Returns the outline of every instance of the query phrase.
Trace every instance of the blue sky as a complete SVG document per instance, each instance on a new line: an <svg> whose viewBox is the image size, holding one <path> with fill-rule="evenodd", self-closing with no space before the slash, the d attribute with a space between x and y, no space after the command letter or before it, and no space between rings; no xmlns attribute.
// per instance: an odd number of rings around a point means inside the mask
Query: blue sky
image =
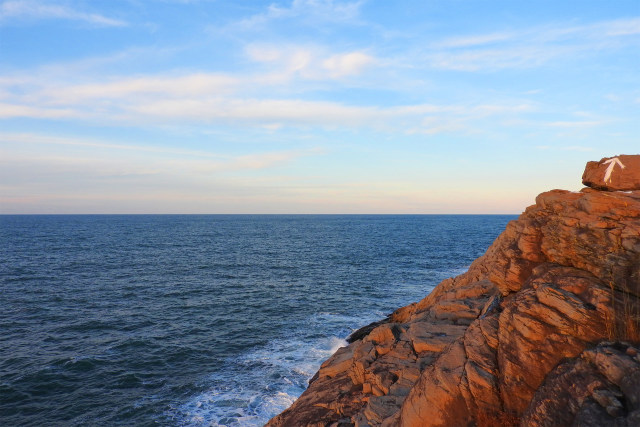
<svg viewBox="0 0 640 427"><path fill-rule="evenodd" d="M640 1L461 1L304 0L282 1L132 0L88 1L7 0L0 2L0 213L520 213L541 192L555 187L578 191L585 162L607 156L640 153Z"/></svg>

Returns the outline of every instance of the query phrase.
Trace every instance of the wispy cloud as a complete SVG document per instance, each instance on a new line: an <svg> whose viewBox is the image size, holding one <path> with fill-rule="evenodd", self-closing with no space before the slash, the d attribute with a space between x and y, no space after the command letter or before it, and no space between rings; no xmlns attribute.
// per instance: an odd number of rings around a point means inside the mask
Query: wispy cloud
<svg viewBox="0 0 640 427"><path fill-rule="evenodd" d="M570 146L555 146L543 145L539 145L534 148L545 151L547 150L556 151L562 151L585 152L590 152L595 150L591 147L574 145Z"/></svg>
<svg viewBox="0 0 640 427"><path fill-rule="evenodd" d="M630 18L628 19L623 19L607 22L593 27L592 30L597 36L600 31L609 37L627 36L640 34L640 18Z"/></svg>
<svg viewBox="0 0 640 427"><path fill-rule="evenodd" d="M67 104L80 102L84 100L101 99L121 99L129 97L133 98L143 96L160 96L168 98L177 97L190 97L219 96L225 93L229 93L241 81L237 78L226 74L197 73L177 76L146 76L116 79L110 82L73 85L51 86L43 88L40 94L52 104L59 103Z"/></svg>
<svg viewBox="0 0 640 427"><path fill-rule="evenodd" d="M323 128L351 128L370 127L392 131L436 133L459 129L474 120L485 117L519 115L533 110L532 106L523 102L464 105L410 104L392 106L374 105L360 106L338 101L311 100L294 97L255 96L255 92L269 76L250 76L218 74L189 74L172 76L139 76L135 78L112 79L111 81L74 84L36 79L33 83L18 79L19 84L9 78L0 81L0 92L4 94L5 102L0 105L0 118L13 118L17 117L63 119L77 118L87 121L107 121L113 124L148 123L165 124L185 122L198 123L211 123L262 128L273 132L285 127L313 126ZM357 54L329 56L331 68L325 72L333 73L335 77L356 72L369 61L368 57ZM456 125L443 126L444 122Z"/></svg>
<svg viewBox="0 0 640 427"><path fill-rule="evenodd" d="M323 61L323 66L329 73L333 77L341 77L351 75L358 75L367 66L373 63L376 60L371 56L362 52L350 52L350 53L334 55Z"/></svg>
<svg viewBox="0 0 640 427"><path fill-rule="evenodd" d="M527 28L516 31L460 36L433 42L423 54L428 66L435 68L462 71L476 71L483 70L492 71L511 68L530 68L539 66L560 58L567 58L587 52L614 49L630 43L640 44L636 37L640 32L640 17L607 21L584 25L556 26L544 26Z"/></svg>
<svg viewBox="0 0 640 427"><path fill-rule="evenodd" d="M553 49L549 49L541 46L519 46L509 47L505 46L503 47L488 49L488 48L457 51L439 51L426 54L427 66L432 68L460 71L478 71L480 70L491 71L509 68L527 68L539 66L549 61L553 58L560 55L561 51L567 51L567 49L558 47Z"/></svg>
<svg viewBox="0 0 640 427"><path fill-rule="evenodd" d="M106 26L115 27L128 25L128 23L118 19L110 18L100 14L77 10L68 6L34 0L9 0L0 4L0 24L17 19L33 19L37 20L50 19L57 19L79 21L85 22L97 26Z"/></svg>
<svg viewBox="0 0 640 427"><path fill-rule="evenodd" d="M87 115L80 111L72 108L60 108L38 107L34 107L29 105L25 105L6 103L0 103L0 119L17 118L24 117L46 119L80 118Z"/></svg>
<svg viewBox="0 0 640 427"><path fill-rule="evenodd" d="M364 1L355 1L355 2L327 0L293 0L288 7L274 3L269 6L265 12L257 14L242 20L233 26L243 29L255 29L260 28L273 21L287 19L298 18L304 21L327 22L346 22L351 21L357 18Z"/></svg>
<svg viewBox="0 0 640 427"><path fill-rule="evenodd" d="M266 44L248 44L244 50L250 60L267 65L276 73L280 73L284 77L290 78L295 76L314 80L337 79L361 74L366 68L375 64L378 59L363 51L354 51L335 53L319 46L308 46L290 45L286 46Z"/></svg>
<svg viewBox="0 0 640 427"><path fill-rule="evenodd" d="M491 44L512 39L515 34L513 33L503 32L505 33L495 33L476 35L450 38L433 43L432 42L432 47L437 48L459 48L477 46Z"/></svg>
<svg viewBox="0 0 640 427"><path fill-rule="evenodd" d="M152 145L128 144L116 144L106 141L82 138L53 136L31 133L0 133L0 150L3 164L20 163L46 163L54 169L56 165L84 167L90 164L103 164L103 171L84 171L90 175L116 174L121 175L149 174L156 170L204 173L233 172L241 170L254 170L271 168L286 164L302 157L322 154L322 150L314 149L306 149L262 152L246 155L233 155L201 150L190 150ZM38 147L38 155L26 154L33 151L24 150L27 145ZM61 147L73 148L73 150L61 150ZM130 164L121 160L128 159Z"/></svg>
<svg viewBox="0 0 640 427"><path fill-rule="evenodd" d="M589 128L606 124L608 123L605 121L600 120L598 121L557 121L548 123L547 126L551 127L560 128Z"/></svg>
<svg viewBox="0 0 640 427"><path fill-rule="evenodd" d="M79 147L98 148L116 151L132 151L173 155L213 158L221 159L228 158L228 156L204 151L199 151L179 149L168 147L149 146L133 144L115 144L111 142L93 139L55 136L31 133L22 133L0 132L0 143L7 144L28 144L48 146L64 146Z"/></svg>

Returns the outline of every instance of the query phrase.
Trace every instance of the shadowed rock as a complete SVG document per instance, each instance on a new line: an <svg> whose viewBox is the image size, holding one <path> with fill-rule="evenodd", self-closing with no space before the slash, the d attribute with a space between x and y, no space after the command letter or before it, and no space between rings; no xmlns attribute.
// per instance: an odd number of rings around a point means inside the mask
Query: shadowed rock
<svg viewBox="0 0 640 427"><path fill-rule="evenodd" d="M640 365L639 348L625 343L604 343L594 348L584 351L579 357L565 361L551 371L544 383L535 394L527 410L522 418L522 425L530 426L551 427L562 425L597 426L640 426Z"/></svg>

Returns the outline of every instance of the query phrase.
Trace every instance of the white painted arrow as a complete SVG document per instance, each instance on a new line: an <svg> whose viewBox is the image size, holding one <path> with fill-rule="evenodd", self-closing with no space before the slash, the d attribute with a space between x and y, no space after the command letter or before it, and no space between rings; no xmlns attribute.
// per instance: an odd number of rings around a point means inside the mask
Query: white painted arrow
<svg viewBox="0 0 640 427"><path fill-rule="evenodd" d="M604 177L604 182L607 183L611 180L611 175L613 171L615 164L618 164L623 170L625 167L619 159L618 157L614 157L604 162L604 164L609 164Z"/></svg>

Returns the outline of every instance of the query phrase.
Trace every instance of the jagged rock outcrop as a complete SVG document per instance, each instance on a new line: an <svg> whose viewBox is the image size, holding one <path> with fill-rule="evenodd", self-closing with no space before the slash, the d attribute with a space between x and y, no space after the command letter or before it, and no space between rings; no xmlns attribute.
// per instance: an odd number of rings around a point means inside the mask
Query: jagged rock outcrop
<svg viewBox="0 0 640 427"><path fill-rule="evenodd" d="M397 310L387 319L360 331L350 345L340 349L323 364L305 392L291 407L270 421L268 426L474 426L517 425L521 419L526 426L549 425L553 413L564 409L547 401L563 394L563 387L586 370L607 380L585 382L586 392L578 386L563 397L574 412L557 420L580 424L590 411L604 410L603 422L631 422L637 419L638 398L610 366L624 359L615 355L616 347L593 347L604 340L640 341L640 191L606 192L587 188L578 193L556 190L541 194L519 219L512 221L483 256L477 259L463 275L442 282L423 300ZM637 368L634 359L622 368L631 375Z"/></svg>

